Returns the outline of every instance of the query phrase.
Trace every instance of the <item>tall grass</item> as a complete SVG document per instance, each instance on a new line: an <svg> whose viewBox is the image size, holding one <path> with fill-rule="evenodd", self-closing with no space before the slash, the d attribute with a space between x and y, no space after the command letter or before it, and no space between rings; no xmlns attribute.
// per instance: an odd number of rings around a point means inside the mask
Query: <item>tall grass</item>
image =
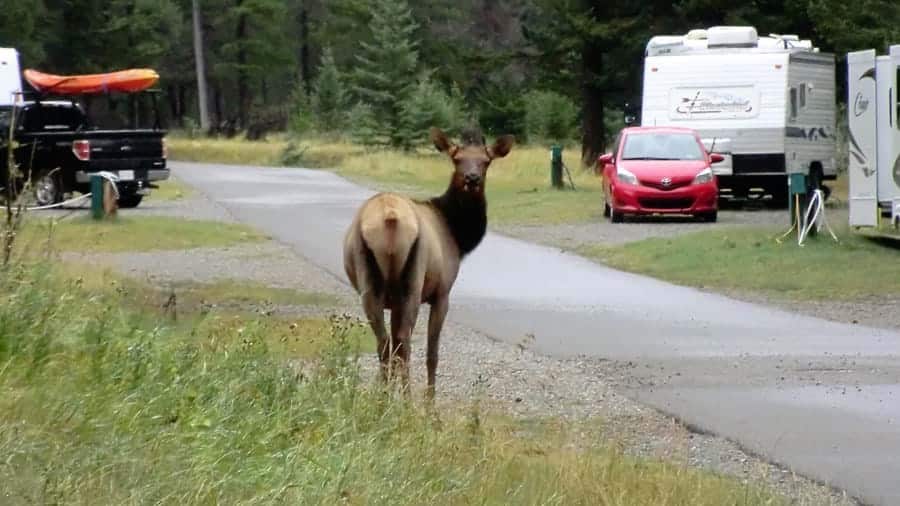
<svg viewBox="0 0 900 506"><path fill-rule="evenodd" d="M328 326L274 339L266 319L235 319L226 315L201 318L189 327L170 324L146 306L133 306L127 291L61 276L55 267L36 263L12 265L0 275L0 464L0 501L4 504L392 504L645 504L666 505L779 504L780 499L761 489L683 467L637 460L601 447L570 448L571 436L563 427L522 425L486 415L464 405L445 410L441 427L415 404L392 397L357 366L359 322L335 317ZM325 330L328 342L306 358L303 369L293 365L290 340L318 339Z"/></svg>

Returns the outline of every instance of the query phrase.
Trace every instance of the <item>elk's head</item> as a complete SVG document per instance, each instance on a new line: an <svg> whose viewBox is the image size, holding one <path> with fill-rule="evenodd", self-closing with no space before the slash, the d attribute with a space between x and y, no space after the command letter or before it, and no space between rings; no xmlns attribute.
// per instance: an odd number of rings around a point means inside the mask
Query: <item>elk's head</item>
<svg viewBox="0 0 900 506"><path fill-rule="evenodd" d="M510 150L514 141L514 135L504 135L496 139L493 145L489 146L485 145L483 136L479 130L471 129L464 131L461 136L462 144L458 145L450 141L442 130L432 126L431 131L431 138L436 149L447 154L454 165L454 171L450 186L457 191L478 195L483 194L487 170L493 159L505 157Z"/></svg>

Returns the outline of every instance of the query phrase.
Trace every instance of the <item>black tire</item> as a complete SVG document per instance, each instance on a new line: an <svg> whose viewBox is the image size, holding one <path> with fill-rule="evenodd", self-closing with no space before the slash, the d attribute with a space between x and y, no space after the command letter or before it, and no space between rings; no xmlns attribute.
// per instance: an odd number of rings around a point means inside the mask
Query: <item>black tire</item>
<svg viewBox="0 0 900 506"><path fill-rule="evenodd" d="M697 217L700 221L709 223L713 223L717 221L717 211L708 212L699 214L698 213Z"/></svg>
<svg viewBox="0 0 900 506"><path fill-rule="evenodd" d="M807 192L810 196L816 190L823 190L822 185L823 176L821 171L818 167L810 168L809 174L807 180Z"/></svg>
<svg viewBox="0 0 900 506"><path fill-rule="evenodd" d="M59 203L63 201L62 181L58 173L49 172L40 175L34 182L33 195L37 206L45 206Z"/></svg>
<svg viewBox="0 0 900 506"><path fill-rule="evenodd" d="M126 193L124 194L120 194L118 201L118 207L123 208L133 208L138 207L141 202L143 198L143 195L135 193Z"/></svg>
<svg viewBox="0 0 900 506"><path fill-rule="evenodd" d="M624 216L621 212L616 212L615 209L610 206L610 212L609 217L611 222L614 223L622 223L624 220Z"/></svg>
<svg viewBox="0 0 900 506"><path fill-rule="evenodd" d="M610 218L610 207L608 203L604 202L604 205L603 216L608 218L609 216Z"/></svg>

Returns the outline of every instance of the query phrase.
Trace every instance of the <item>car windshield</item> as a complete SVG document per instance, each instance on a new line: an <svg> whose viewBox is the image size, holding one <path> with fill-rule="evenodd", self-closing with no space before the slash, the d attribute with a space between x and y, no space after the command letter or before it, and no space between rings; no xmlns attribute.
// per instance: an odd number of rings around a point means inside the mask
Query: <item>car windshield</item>
<svg viewBox="0 0 900 506"><path fill-rule="evenodd" d="M687 133L642 133L627 135L622 154L622 160L702 160L704 156L694 135Z"/></svg>

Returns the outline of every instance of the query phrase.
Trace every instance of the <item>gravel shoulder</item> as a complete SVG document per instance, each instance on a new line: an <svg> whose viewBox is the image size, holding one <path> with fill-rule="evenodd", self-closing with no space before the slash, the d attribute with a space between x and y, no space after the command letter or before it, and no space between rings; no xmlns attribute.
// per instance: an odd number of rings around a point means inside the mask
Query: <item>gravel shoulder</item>
<svg viewBox="0 0 900 506"><path fill-rule="evenodd" d="M442 336L437 391L445 412L478 400L483 408L522 418L544 418L555 415L575 422L601 425L608 444L619 446L629 454L665 460L735 476L747 482L762 480L793 499L793 504L818 505L846 505L858 503L838 492L746 453L735 443L710 435L693 432L676 421L623 395L618 387L631 382L629 368L600 360L559 360L538 355L526 347L506 344L453 322L452 308ZM173 281L210 282L221 280L245 280L281 287L335 294L340 302L333 307L314 308L324 316L330 313L345 313L364 318L351 288L283 244L274 241L228 248L201 248L196 250L92 255L92 259L123 273L164 285ZM695 224L628 224L612 226L604 223L571 227L535 228L501 231L530 240L563 247L589 240L633 240L651 233L673 234L707 225ZM136 210L121 210L122 214L159 214L186 218L234 221L228 212L197 193L178 201L153 201L152 196ZM423 310L414 336L412 365L413 385L418 394L422 392L425 376L424 344L427 312ZM362 362L375 379L376 364L375 357ZM767 220L777 218L766 212L751 215L756 219ZM298 308L284 307L276 310L289 317ZM729 224L731 218L722 220L721 225Z"/></svg>

